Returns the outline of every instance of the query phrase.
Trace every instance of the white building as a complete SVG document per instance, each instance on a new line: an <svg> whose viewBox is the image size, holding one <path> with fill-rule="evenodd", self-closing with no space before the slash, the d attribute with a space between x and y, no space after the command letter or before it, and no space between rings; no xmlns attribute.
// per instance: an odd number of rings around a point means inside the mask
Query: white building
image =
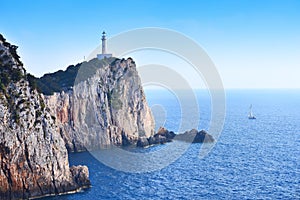
<svg viewBox="0 0 300 200"><path fill-rule="evenodd" d="M103 58L108 58L112 57L112 54L108 54L106 51L106 34L104 30L102 34L102 40L101 38L102 42L102 54L97 54L97 58L100 60L105 59Z"/></svg>

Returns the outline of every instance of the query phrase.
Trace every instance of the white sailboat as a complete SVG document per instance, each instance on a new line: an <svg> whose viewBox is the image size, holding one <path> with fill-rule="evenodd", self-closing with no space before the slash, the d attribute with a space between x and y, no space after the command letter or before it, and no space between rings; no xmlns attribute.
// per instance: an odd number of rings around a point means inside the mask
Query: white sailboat
<svg viewBox="0 0 300 200"><path fill-rule="evenodd" d="M251 103L249 110L250 108L249 112L248 119L255 119L257 118L253 115L252 110L252 105Z"/></svg>

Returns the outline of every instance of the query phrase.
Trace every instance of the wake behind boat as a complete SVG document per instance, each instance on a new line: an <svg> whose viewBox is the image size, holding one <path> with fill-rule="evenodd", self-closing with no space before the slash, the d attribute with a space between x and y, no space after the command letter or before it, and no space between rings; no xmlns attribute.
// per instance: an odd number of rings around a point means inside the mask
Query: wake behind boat
<svg viewBox="0 0 300 200"><path fill-rule="evenodd" d="M253 114L252 109L252 105L251 103L249 110L250 108L249 112L248 119L256 119L256 118Z"/></svg>

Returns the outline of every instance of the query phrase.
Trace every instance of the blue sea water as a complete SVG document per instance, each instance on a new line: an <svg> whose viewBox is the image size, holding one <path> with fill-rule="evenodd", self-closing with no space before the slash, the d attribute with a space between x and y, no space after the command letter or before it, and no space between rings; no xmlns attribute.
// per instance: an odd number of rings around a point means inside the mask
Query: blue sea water
<svg viewBox="0 0 300 200"><path fill-rule="evenodd" d="M59 199L73 200L96 199L300 199L300 90L227 90L226 95L226 116L223 130L211 152L202 159L198 158L199 150L202 144L192 144L183 156L168 166L158 171L143 173L129 173L116 170L106 166L97 160L89 152L70 154L69 158L72 165L84 164L89 167L92 187L79 193L61 196L45 198L50 200ZM163 107L164 112L154 112L159 125L163 125L172 130L177 130L180 117L180 109L178 109L178 101L172 96L160 91L148 91L147 96L149 104L154 106L154 110L161 111ZM204 91L197 91L197 97L199 101L200 117L199 129L207 129L209 125L211 106L209 95ZM247 119L249 104L253 104L253 111L258 119L254 120ZM135 151L155 151L160 148L164 148L165 144L145 149L139 149Z"/></svg>

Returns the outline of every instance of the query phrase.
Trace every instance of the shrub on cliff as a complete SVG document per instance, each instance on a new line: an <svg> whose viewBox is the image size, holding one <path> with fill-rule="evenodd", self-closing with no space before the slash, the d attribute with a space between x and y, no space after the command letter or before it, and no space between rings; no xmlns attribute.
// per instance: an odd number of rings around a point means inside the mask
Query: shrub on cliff
<svg viewBox="0 0 300 200"><path fill-rule="evenodd" d="M36 78L34 79L36 83L37 87L40 91L41 92L46 95L51 95L55 92L67 91L69 89L74 86L74 84L78 83L82 81L86 80L94 75L97 69L98 69L104 65L112 62L116 59L112 58L104 60L93 59L87 62L79 63L76 65L69 65L65 71L61 70L57 71L58 72L50 73L46 74L40 78Z"/></svg>

